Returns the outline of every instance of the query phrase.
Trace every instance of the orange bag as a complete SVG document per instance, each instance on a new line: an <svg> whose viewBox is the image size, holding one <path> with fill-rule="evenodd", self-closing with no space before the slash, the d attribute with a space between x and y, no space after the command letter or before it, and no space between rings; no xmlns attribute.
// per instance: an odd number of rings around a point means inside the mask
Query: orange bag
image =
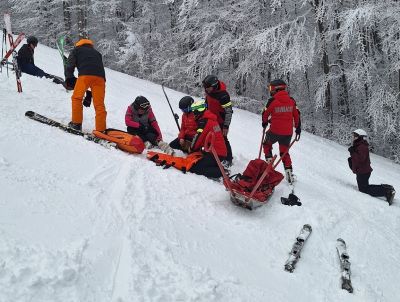
<svg viewBox="0 0 400 302"><path fill-rule="evenodd" d="M138 154L142 153L145 147L145 146L142 140L139 136L133 135L121 130L113 129L105 129L105 133L95 130L92 132L96 137L107 140L113 142L117 144L118 148L129 153L133 153Z"/></svg>
<svg viewBox="0 0 400 302"><path fill-rule="evenodd" d="M147 151L147 158L152 161L156 163L157 165L164 166L164 169L168 168L172 166L177 169L185 173L190 170L191 167L203 157L202 152L194 152L190 154L186 157L182 157L174 156L159 152L151 151Z"/></svg>

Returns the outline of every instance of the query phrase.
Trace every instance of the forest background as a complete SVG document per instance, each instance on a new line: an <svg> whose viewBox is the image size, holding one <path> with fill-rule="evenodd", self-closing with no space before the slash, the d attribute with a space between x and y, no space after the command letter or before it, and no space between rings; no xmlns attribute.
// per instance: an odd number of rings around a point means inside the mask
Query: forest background
<svg viewBox="0 0 400 302"><path fill-rule="evenodd" d="M103 55L104 62L107 67L141 78L164 84L169 87L193 95L203 95L201 80L209 73L215 74L227 84L234 106L254 112L260 112L269 97L267 87L270 80L280 77L288 83L291 96L296 100L301 112L303 129L317 135L334 140L342 144L349 144L352 130L362 128L368 132L372 151L400 163L400 1L394 0L350 0L335 1L313 0L240 0L236 1L220 0L1 0L0 13L11 12L14 33L22 32L39 37L39 42L54 47L56 39L63 34L67 36L67 52L80 37L90 37ZM133 94L127 103L135 99Z"/></svg>

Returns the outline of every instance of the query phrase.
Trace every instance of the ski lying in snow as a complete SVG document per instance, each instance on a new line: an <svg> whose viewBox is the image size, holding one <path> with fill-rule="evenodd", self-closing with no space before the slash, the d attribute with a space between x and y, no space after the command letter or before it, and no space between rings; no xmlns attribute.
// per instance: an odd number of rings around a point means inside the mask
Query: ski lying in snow
<svg viewBox="0 0 400 302"><path fill-rule="evenodd" d="M31 119L39 122L45 124L55 127L56 127L68 133L84 137L86 140L91 141L97 143L106 147L115 147L116 149L116 144L103 139L99 138L90 133L83 132L69 127L68 126L63 124L44 116L39 114L32 111L27 111L24 115Z"/></svg>
<svg viewBox="0 0 400 302"><path fill-rule="evenodd" d="M353 288L351 282L350 276L351 276L350 264L345 241L343 239L339 238L337 241L336 247L340 263L341 273L341 277L342 289L344 289L351 293L353 292Z"/></svg>
<svg viewBox="0 0 400 302"><path fill-rule="evenodd" d="M300 254L305 242L311 233L312 231L311 225L305 224L302 228L299 234L296 239L296 241L293 245L288 259L285 264L285 270L289 272L293 272L295 268L295 266L298 261L300 257Z"/></svg>

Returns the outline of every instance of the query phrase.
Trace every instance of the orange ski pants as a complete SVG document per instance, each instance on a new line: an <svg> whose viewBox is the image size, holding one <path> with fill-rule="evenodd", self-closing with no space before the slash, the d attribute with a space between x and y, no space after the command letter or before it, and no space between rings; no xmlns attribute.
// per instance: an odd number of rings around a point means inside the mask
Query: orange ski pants
<svg viewBox="0 0 400 302"><path fill-rule="evenodd" d="M95 110L95 130L100 131L104 131L106 128L106 119L107 113L105 107L104 101L105 95L105 79L101 77L97 76L87 75L82 75L77 79L72 97L72 122L82 124L83 118L83 106L82 102L87 89L90 88L92 92L93 101L93 105Z"/></svg>

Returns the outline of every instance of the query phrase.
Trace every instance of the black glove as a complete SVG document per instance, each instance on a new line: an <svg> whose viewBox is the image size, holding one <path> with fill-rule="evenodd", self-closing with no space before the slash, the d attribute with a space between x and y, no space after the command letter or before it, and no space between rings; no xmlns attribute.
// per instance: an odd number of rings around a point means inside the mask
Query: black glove
<svg viewBox="0 0 400 302"><path fill-rule="evenodd" d="M86 94L83 101L83 105L86 107L90 107L92 100L92 93L89 89L88 91L87 89Z"/></svg>
<svg viewBox="0 0 400 302"><path fill-rule="evenodd" d="M352 170L352 160L350 156L348 159L348 164L350 169Z"/></svg>
<svg viewBox="0 0 400 302"><path fill-rule="evenodd" d="M281 203L285 205L292 206L296 205L297 206L301 206L302 204L297 196L292 193L290 193L288 197L289 198L281 197Z"/></svg>
<svg viewBox="0 0 400 302"><path fill-rule="evenodd" d="M65 82L66 82L67 87L74 88L77 80L75 77L71 77L73 78L67 78Z"/></svg>
<svg viewBox="0 0 400 302"><path fill-rule="evenodd" d="M301 127L297 127L295 131L296 135L300 136L301 132Z"/></svg>
<svg viewBox="0 0 400 302"><path fill-rule="evenodd" d="M264 122L262 122L262 128L264 128L265 129L268 125L268 121Z"/></svg>
<svg viewBox="0 0 400 302"><path fill-rule="evenodd" d="M355 147L354 146L350 146L348 149L348 150L350 153L351 154L355 152Z"/></svg>

